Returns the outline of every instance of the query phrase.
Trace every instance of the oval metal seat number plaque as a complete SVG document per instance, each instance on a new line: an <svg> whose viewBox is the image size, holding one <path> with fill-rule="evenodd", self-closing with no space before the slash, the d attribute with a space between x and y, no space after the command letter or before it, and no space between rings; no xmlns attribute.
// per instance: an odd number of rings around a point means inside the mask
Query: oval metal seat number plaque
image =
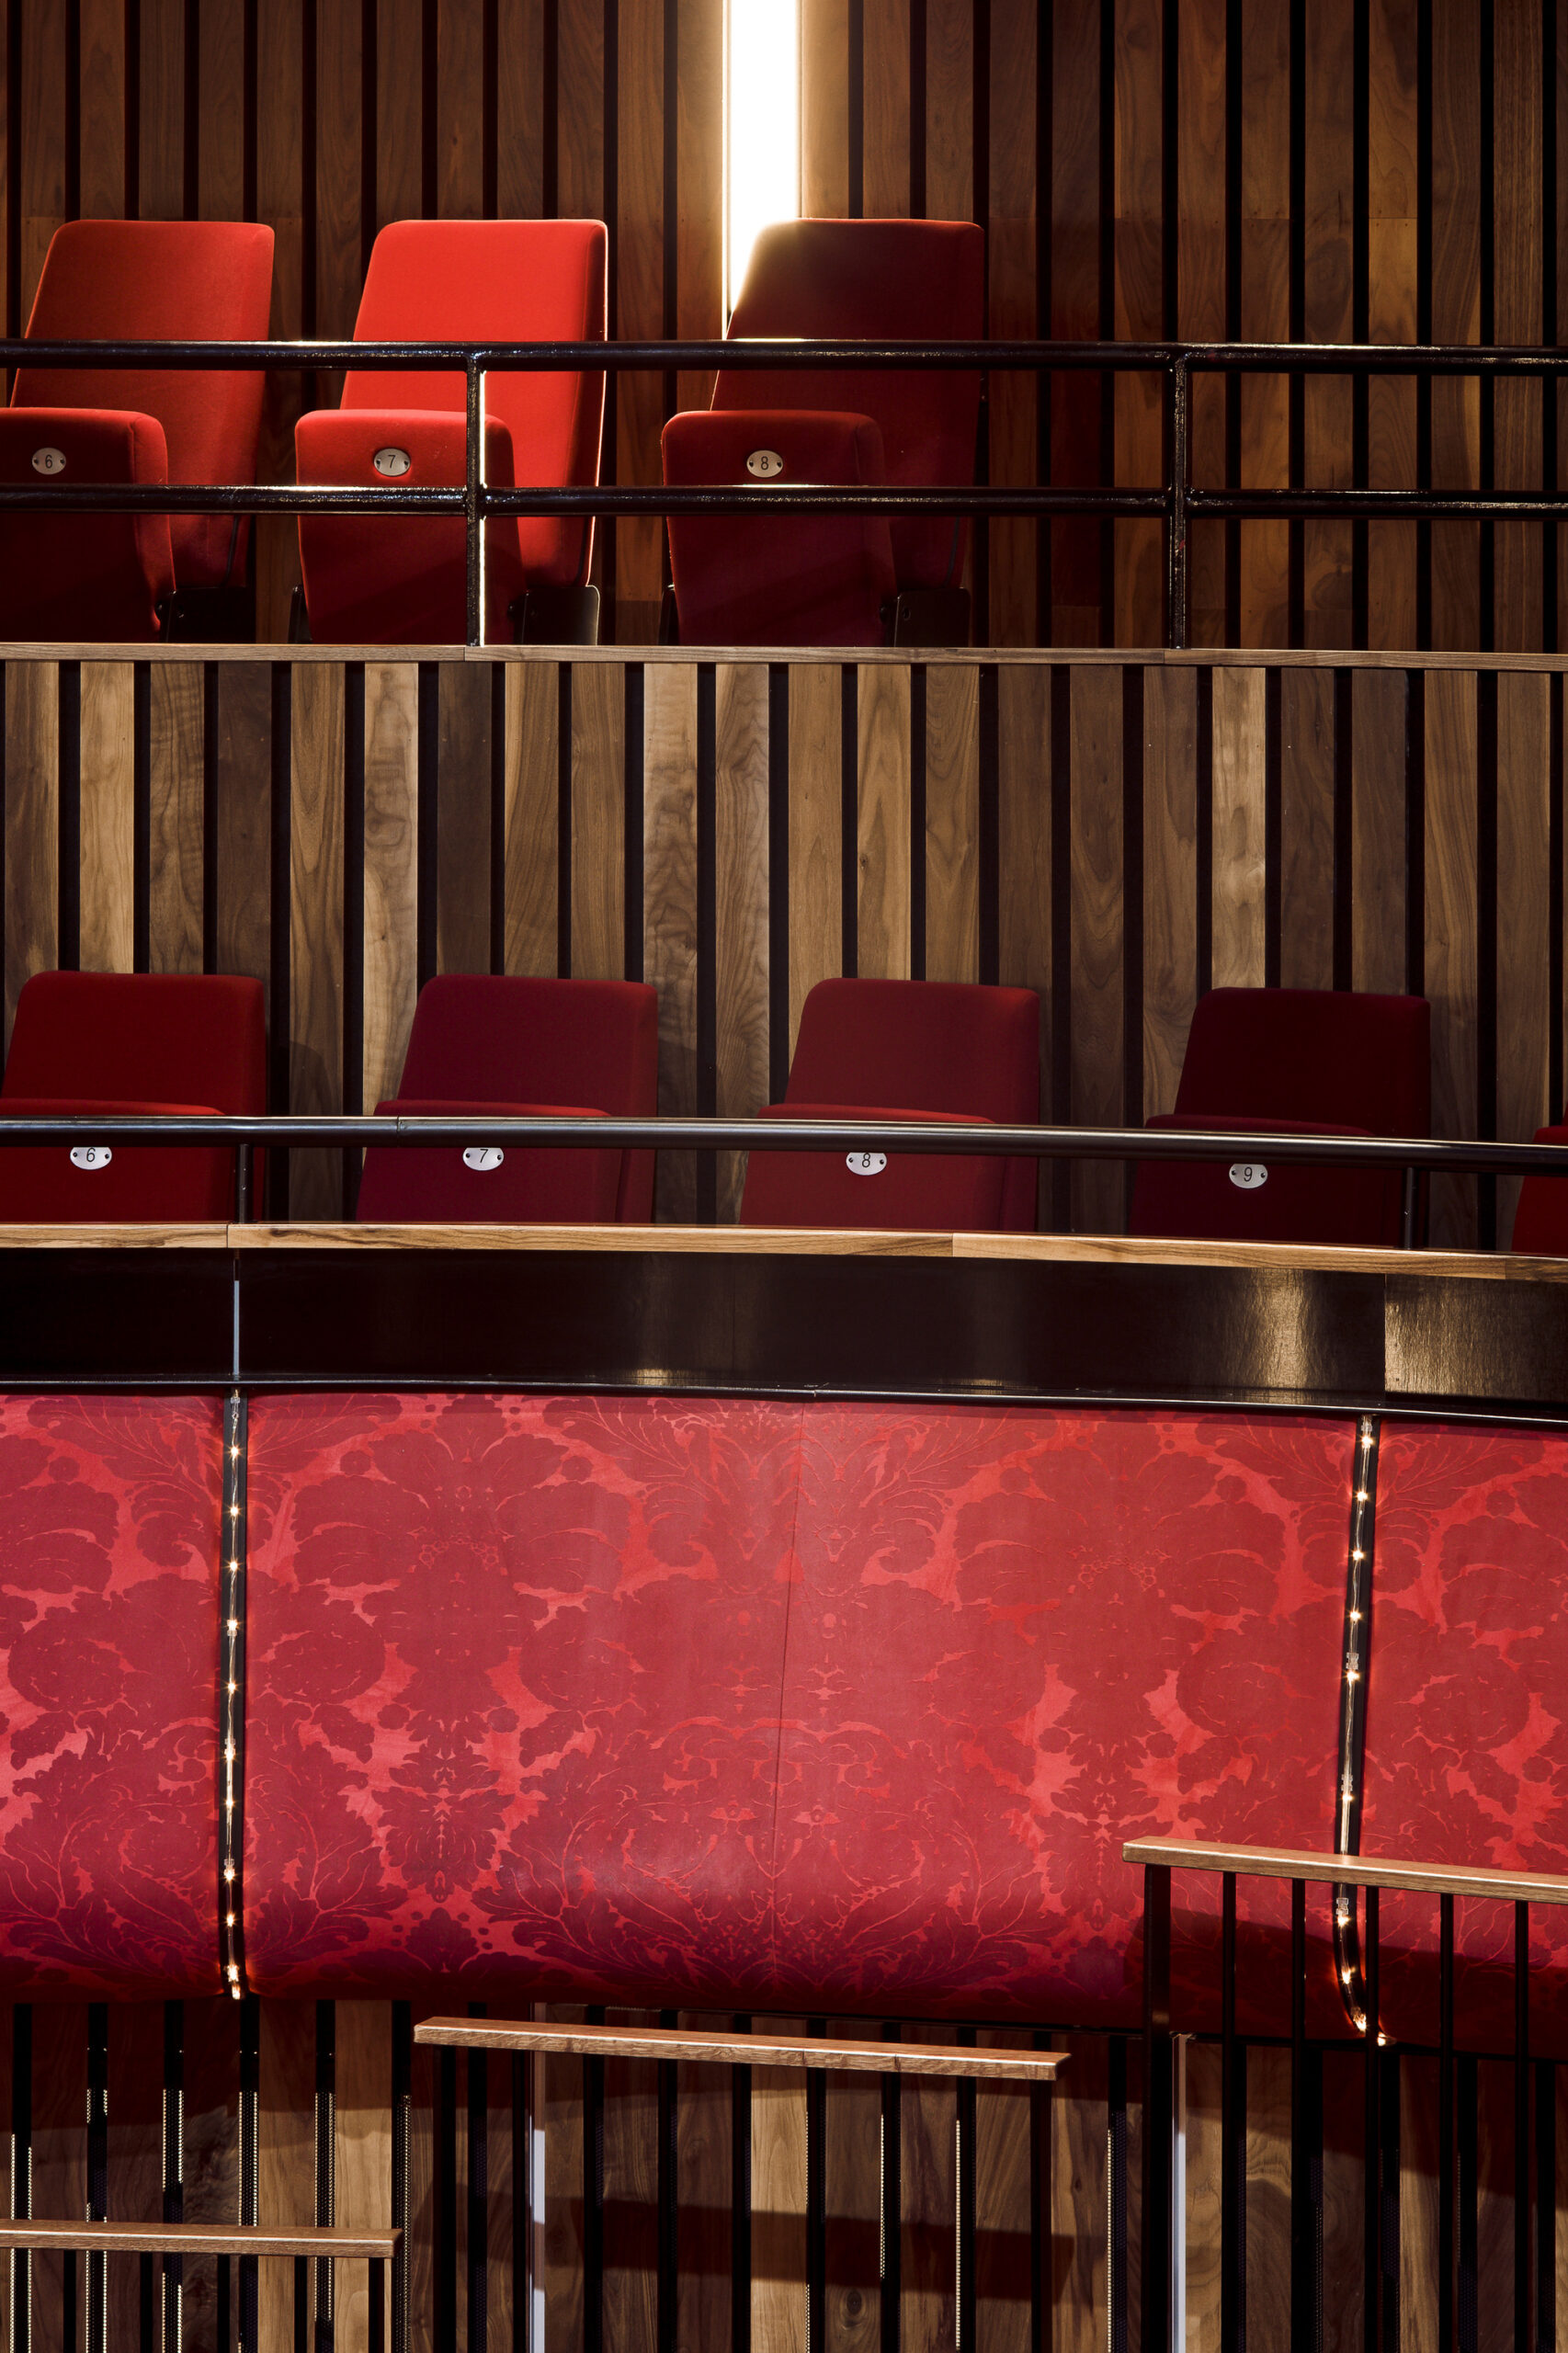
<svg viewBox="0 0 1568 2353"><path fill-rule="evenodd" d="M1247 1162L1238 1162L1231 1165L1228 1172L1230 1182L1241 1189L1258 1189L1267 1181L1267 1172L1266 1165Z"/></svg>
<svg viewBox="0 0 1568 2353"><path fill-rule="evenodd" d="M759 480L773 480L784 472L784 460L778 452L766 449L759 449L750 453L745 461L747 473Z"/></svg>
<svg viewBox="0 0 1568 2353"><path fill-rule="evenodd" d="M110 1147L89 1144L72 1147L69 1153L70 1161L74 1167L87 1172L94 1172L108 1166L113 1159Z"/></svg>
<svg viewBox="0 0 1568 2353"><path fill-rule="evenodd" d="M387 447L376 451L372 461L374 469L379 475L388 479L397 479L406 475L411 470L411 457L407 450L393 447Z"/></svg>
<svg viewBox="0 0 1568 2353"><path fill-rule="evenodd" d="M54 476L63 472L67 462L64 453L55 447L47 445L35 450L31 458L31 468L40 475Z"/></svg>
<svg viewBox="0 0 1568 2353"><path fill-rule="evenodd" d="M877 1176L887 1167L887 1154L878 1152L855 1152L846 1154L846 1165L851 1173L863 1176Z"/></svg>
<svg viewBox="0 0 1568 2353"><path fill-rule="evenodd" d="M463 1164L468 1168L478 1173L490 1173L503 1165L505 1155L502 1148L491 1146L465 1148L462 1154Z"/></svg>

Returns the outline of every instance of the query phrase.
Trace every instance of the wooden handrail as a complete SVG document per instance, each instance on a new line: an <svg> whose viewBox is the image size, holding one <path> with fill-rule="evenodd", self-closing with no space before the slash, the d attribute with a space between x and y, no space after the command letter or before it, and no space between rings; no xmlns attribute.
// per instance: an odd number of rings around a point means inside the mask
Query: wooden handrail
<svg viewBox="0 0 1568 2353"><path fill-rule="evenodd" d="M1437 1863L1403 1863L1384 1859L1176 1839L1135 1839L1123 1844L1123 1859L1130 1864L1233 1873L1237 1875L1387 1889L1521 1903L1568 1905L1568 1877L1457 1867Z"/></svg>
<svg viewBox="0 0 1568 2353"><path fill-rule="evenodd" d="M553 2025L438 2017L417 2024L414 2032L415 2043L447 2048L668 2061L701 2061L824 2071L948 2076L1019 2082L1051 2082L1066 2062L1065 2054L1029 2050L774 2036L729 2031L672 2030L608 2025Z"/></svg>
<svg viewBox="0 0 1568 2353"><path fill-rule="evenodd" d="M0 2250L154 2254L392 2260L401 2236L396 2228L382 2231L300 2226L282 2229L226 2224L144 2224L22 2219L0 2222Z"/></svg>

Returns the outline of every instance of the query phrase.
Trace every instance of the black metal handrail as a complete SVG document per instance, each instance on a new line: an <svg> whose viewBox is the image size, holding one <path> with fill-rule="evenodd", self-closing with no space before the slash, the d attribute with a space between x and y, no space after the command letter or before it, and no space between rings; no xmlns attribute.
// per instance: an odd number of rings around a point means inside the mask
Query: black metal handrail
<svg viewBox="0 0 1568 2353"><path fill-rule="evenodd" d="M460 371L465 375L466 463L464 485L421 488L307 485L0 485L0 511L460 514L466 525L466 641L483 645L485 521L516 516L714 515L727 513L966 513L983 517L1144 518L1162 521L1166 550L1165 642L1176 650L1187 644L1188 525L1192 519L1556 520L1568 515L1568 500L1552 494L1316 487L1239 488L1190 483L1190 380L1210 373L1553 379L1568 372L1568 351L1509 346L1342 344L716 338L632 342L53 341L0 338L0 360L6 368L121 369ZM483 479L483 382L488 372L796 370L843 369L1161 374L1165 381L1165 480L1160 485L908 486L492 486Z"/></svg>

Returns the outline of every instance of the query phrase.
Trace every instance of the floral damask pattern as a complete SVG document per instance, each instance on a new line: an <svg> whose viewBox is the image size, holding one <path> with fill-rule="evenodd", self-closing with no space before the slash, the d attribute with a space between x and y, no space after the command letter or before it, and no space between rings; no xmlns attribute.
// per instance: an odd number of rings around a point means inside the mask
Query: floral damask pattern
<svg viewBox="0 0 1568 2353"><path fill-rule="evenodd" d="M0 1982L8 1996L110 1994L133 1998L219 1992L215 1800L218 1644L217 1567L222 1449L220 1407L209 1398L0 1397Z"/></svg>
<svg viewBox="0 0 1568 2353"><path fill-rule="evenodd" d="M1568 1874L1568 1440L1540 1432L1389 1425L1382 1438L1369 1713L1364 1851L1462 1865ZM1513 1913L1508 1905L1463 1902L1456 1906L1456 1998L1462 2040L1497 2051L1513 2045ZM1437 1901L1384 1896L1380 1923L1383 1981L1380 2008L1385 2030L1433 2041L1437 2034ZM1531 1910L1532 2046L1542 2055L1568 2056L1568 1913L1539 1904Z"/></svg>
<svg viewBox="0 0 1568 2353"><path fill-rule="evenodd" d="M807 1995L842 2006L1134 2019L1140 2001L1136 1877L1119 1861L1121 1838L1152 1829L1318 1846L1327 1840L1351 1429L1306 1420L700 1400L431 1397L258 1401L252 1412L245 1942L251 1982L265 1992L407 1990L445 1975L460 1990L783 2005ZM1189 2006L1204 2011L1213 1984L1211 1919L1195 1896L1177 1950ZM1249 1947L1257 2001L1269 2001L1281 1914L1266 1891Z"/></svg>

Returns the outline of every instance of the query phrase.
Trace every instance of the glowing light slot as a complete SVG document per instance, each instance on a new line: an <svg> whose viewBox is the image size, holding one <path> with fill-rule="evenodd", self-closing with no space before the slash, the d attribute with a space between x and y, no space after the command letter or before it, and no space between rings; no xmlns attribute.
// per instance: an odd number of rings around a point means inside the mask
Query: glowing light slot
<svg viewBox="0 0 1568 2353"><path fill-rule="evenodd" d="M724 216L725 321L733 312L758 232L770 222L800 217L800 74L798 0L728 0L726 14L725 189Z"/></svg>

